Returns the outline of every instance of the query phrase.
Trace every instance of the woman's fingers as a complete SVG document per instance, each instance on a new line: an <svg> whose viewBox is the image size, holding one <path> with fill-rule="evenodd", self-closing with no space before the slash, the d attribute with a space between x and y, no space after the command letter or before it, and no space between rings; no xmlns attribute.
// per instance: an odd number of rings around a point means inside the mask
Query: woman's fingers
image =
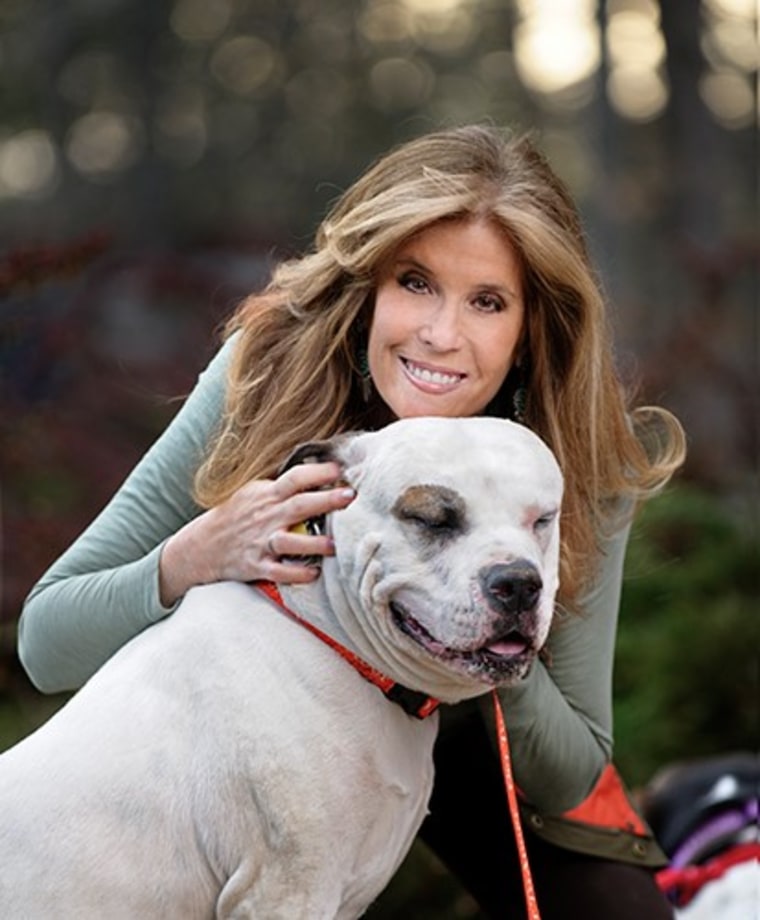
<svg viewBox="0 0 760 920"><path fill-rule="evenodd" d="M333 485L340 479L341 471L339 464L331 461L329 462L300 464L291 468L272 481L274 496L276 500L283 501L297 494L325 488Z"/></svg>
<svg viewBox="0 0 760 920"><path fill-rule="evenodd" d="M318 521L331 512L346 507L355 497L355 491L340 482L341 468L335 462L308 464L294 467L276 479L252 481L240 489L223 504L205 513L195 523L204 559L204 571L208 570L205 580L229 579L243 581L252 581L261 578L291 583L306 582L316 577L322 557L333 553L332 541L314 529L297 525L314 520Z"/></svg>
<svg viewBox="0 0 760 920"><path fill-rule="evenodd" d="M284 560L297 562L314 557L321 557L334 554L334 545L332 539L326 535L317 535L291 531L276 531L267 542L267 548L271 549L270 556L279 561Z"/></svg>
<svg viewBox="0 0 760 920"><path fill-rule="evenodd" d="M281 507L272 509L272 514L288 537L294 536L284 545L279 537L275 548L280 555L325 555L324 545L313 542L313 534L309 534L309 528L298 528L305 522L323 517L331 512L345 507L355 498L355 490L343 483L339 483L341 468L336 462L304 464L290 469L272 483L276 504L279 497ZM305 534L305 541L300 539Z"/></svg>
<svg viewBox="0 0 760 920"><path fill-rule="evenodd" d="M295 495L282 504L282 512L285 518L286 530L308 519L325 515L332 511L342 509L352 502L355 496L355 492L351 487L340 486L335 488L311 492L302 492Z"/></svg>
<svg viewBox="0 0 760 920"><path fill-rule="evenodd" d="M314 581L319 577L321 570L317 565L308 565L289 561L285 562L272 561L266 568L266 573L262 578L281 584L306 584Z"/></svg>

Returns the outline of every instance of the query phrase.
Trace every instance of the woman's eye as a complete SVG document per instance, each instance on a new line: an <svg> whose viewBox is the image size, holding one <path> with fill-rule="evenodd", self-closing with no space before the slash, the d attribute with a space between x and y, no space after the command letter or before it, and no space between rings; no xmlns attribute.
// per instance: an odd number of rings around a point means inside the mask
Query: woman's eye
<svg viewBox="0 0 760 920"><path fill-rule="evenodd" d="M400 285L413 293L427 293L430 289L428 283L423 277L415 274L405 274L400 277L399 281Z"/></svg>
<svg viewBox="0 0 760 920"><path fill-rule="evenodd" d="M475 299L475 305L480 309L486 312L496 313L501 312L504 308L504 301L498 296L485 293L478 295Z"/></svg>

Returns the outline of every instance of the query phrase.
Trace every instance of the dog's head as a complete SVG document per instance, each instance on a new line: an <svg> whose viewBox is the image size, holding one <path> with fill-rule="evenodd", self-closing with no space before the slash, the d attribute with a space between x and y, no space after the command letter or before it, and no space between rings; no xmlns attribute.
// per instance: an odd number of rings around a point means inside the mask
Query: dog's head
<svg viewBox="0 0 760 920"><path fill-rule="evenodd" d="M348 435L302 449L309 457L338 460L358 496L349 507L332 515L328 523L336 544L336 556L325 560L323 575L332 610L362 655L402 683L451 702L524 677L548 635L558 583L559 534L562 476L553 454L539 438L521 425L493 418L419 418L399 421L377 432Z"/></svg>

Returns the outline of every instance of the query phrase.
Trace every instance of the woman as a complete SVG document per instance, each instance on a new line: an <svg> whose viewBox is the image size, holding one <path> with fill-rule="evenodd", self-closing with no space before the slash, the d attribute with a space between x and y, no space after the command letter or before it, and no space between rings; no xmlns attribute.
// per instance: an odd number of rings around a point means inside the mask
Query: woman
<svg viewBox="0 0 760 920"><path fill-rule="evenodd" d="M33 681L47 692L77 687L125 641L172 611L190 586L222 579L299 582L318 577L319 567L291 559L331 554L329 538L293 529L300 521L347 506L353 495L338 484L339 470L332 464L301 465L277 477L278 466L296 444L350 429L382 426L397 416L491 414L519 419L543 437L555 452L565 475L560 615L549 642L547 663L538 662L522 685L502 693L517 779L538 829L586 798L611 757L611 673L624 550L633 504L661 487L683 460L684 444L679 424L664 410L631 410L615 374L602 301L589 261L576 208L563 186L528 140L510 138L491 128L474 126L435 133L402 146L377 162L343 195L319 229L313 252L279 266L265 292L246 300L228 325L228 339L177 416L94 523L41 579L29 596L20 621L19 654ZM495 917L522 916L519 877L497 761L477 707L456 707L445 718L438 747L436 789L423 835L463 879L485 910ZM648 870L619 859L601 832L598 845L579 844L560 832L552 844L530 834L530 849L543 917L670 917Z"/></svg>

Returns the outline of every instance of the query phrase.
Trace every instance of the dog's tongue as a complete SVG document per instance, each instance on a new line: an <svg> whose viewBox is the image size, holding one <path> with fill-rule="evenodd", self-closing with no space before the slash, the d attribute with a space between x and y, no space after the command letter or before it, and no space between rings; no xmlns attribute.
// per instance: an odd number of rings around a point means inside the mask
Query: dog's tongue
<svg viewBox="0 0 760 920"><path fill-rule="evenodd" d="M487 646L487 650L492 653L502 656L511 656L518 655L524 652L527 647L527 642L515 636L513 639L503 639L495 642Z"/></svg>

